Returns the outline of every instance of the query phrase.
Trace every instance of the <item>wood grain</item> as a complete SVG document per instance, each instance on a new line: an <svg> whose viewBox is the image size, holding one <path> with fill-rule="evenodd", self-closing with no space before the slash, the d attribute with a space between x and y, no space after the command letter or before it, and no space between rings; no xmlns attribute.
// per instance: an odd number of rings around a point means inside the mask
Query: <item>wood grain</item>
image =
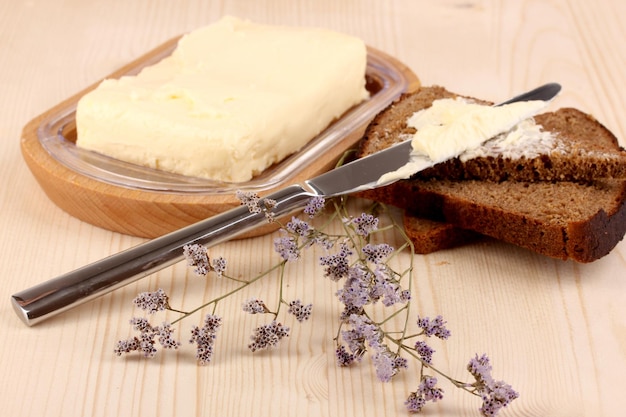
<svg viewBox="0 0 626 417"><path fill-rule="evenodd" d="M179 325L184 345L179 352L160 352L153 360L113 355L115 340L132 335L128 320L137 313L130 302L138 292L163 288L177 305L188 308L232 286L224 281L198 279L181 263L29 329L14 315L8 301L12 293L139 243L144 239L105 230L69 215L48 198L20 155L20 135L27 122L141 55L176 36L230 13L262 22L328 27L355 35L407 65L424 84L439 84L458 92L497 101L545 82L560 81L565 88L553 107L574 106L592 113L625 143L624 99L626 48L623 42L626 3L619 0L430 1L416 0L317 2L227 0L220 2L30 0L19 2L0 2L0 109L0 208L1 252L0 293L3 342L0 346L0 369L4 382L0 395L3 416L152 416L335 415L388 416L405 415L402 402L418 383L415 366L387 385L378 382L368 361L347 370L334 365L333 346L339 308L334 295L337 285L322 277L324 271L315 258L323 252L314 252L288 268L288 295L315 304L312 320L293 327L291 336L276 350L251 355L246 346L250 333L260 318L241 313L241 302L256 295L276 300L275 277L260 282L217 306L226 322L218 337L215 361L207 367L196 366L192 347L185 343L190 326L201 322L201 314ZM512 384L521 395L501 416L623 417L626 401L623 392L626 369L626 244L622 241L609 256L587 265L551 260L509 245L490 240L412 259L405 253L396 258L398 268L414 265L412 314L445 316L453 337L436 346L435 362L458 377L466 379L465 364L473 354L487 352L492 359L494 376ZM249 277L274 263L273 234L221 244L211 251L228 259L231 273ZM479 416L480 400L443 383L445 398L424 411L430 416ZM385 238L398 245L400 237L388 232Z"/></svg>

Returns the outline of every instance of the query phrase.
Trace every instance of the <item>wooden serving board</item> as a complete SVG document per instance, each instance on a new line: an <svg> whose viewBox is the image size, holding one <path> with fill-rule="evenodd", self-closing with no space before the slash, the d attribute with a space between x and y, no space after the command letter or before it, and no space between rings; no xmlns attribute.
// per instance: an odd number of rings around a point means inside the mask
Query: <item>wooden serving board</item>
<svg viewBox="0 0 626 417"><path fill-rule="evenodd" d="M82 96L96 87L97 82L33 119L24 127L21 142L21 151L29 168L46 194L57 206L78 219L109 230L140 237L151 238L157 237L222 212L240 204L234 195L221 193L210 194L164 192L125 187L98 180L80 173L59 162L41 144L37 132L42 123L61 110L75 105ZM333 167L340 156L360 139L368 123L364 123L345 135L315 160L292 177L287 184L265 190L261 194L269 193L290 184L299 182L312 177ZM172 50L179 38L174 38L111 74L105 78L118 78L164 54L164 51ZM399 69L408 82L405 91L412 91L419 87L419 80L408 67L380 51L375 51L378 56L383 56L386 61ZM246 235L251 236L267 233L273 228L269 224Z"/></svg>

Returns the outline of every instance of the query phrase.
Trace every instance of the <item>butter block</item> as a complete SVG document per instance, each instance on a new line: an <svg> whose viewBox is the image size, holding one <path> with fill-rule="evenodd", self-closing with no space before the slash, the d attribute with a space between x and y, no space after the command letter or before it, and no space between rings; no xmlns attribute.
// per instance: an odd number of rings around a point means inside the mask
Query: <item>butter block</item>
<svg viewBox="0 0 626 417"><path fill-rule="evenodd" d="M172 54L158 63L142 70L138 75L104 80L98 87L81 98L76 110L77 146L132 163L184 175L228 182L245 182L280 160L297 151L346 111L368 97L365 82L367 54L365 44L360 39L325 29L261 25L229 16L183 36Z"/></svg>

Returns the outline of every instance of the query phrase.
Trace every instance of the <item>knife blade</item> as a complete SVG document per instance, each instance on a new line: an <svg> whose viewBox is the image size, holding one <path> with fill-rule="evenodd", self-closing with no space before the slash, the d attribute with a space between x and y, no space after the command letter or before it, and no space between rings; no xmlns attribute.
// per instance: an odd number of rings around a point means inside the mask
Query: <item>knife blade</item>
<svg viewBox="0 0 626 417"><path fill-rule="evenodd" d="M318 194L329 197L387 185L397 180L380 181L382 176L403 166L409 161L412 146L410 139L389 148L335 169L305 182L309 186ZM561 86L557 83L549 83L494 105L496 107L516 102L536 100L549 102L560 92ZM429 164L422 167L424 169L433 165Z"/></svg>
<svg viewBox="0 0 626 417"><path fill-rule="evenodd" d="M11 296L11 302L16 313L26 325L34 325L47 319L135 281L182 260L184 245L194 243L213 246L243 233L267 221L263 213L252 213L246 206L241 206L113 255L19 292ZM409 140L374 154L354 161L299 184L287 187L263 197L277 202L273 210L276 217L282 217L303 208L313 196L331 197L390 184L378 182L382 175L406 165L410 157L411 141ZM525 100L551 100L560 90L560 84L550 83L501 103L499 105Z"/></svg>

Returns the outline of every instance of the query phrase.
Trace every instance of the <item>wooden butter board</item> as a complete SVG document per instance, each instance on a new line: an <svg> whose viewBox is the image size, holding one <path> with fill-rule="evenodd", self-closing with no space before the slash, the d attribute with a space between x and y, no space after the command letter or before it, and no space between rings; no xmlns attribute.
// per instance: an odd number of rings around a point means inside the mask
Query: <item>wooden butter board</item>
<svg viewBox="0 0 626 417"><path fill-rule="evenodd" d="M66 109L73 109L80 98L98 85L99 81L28 122L23 129L21 144L22 155L32 173L48 197L60 208L76 218L102 228L121 233L146 238L154 238L181 228L239 205L234 193L196 193L143 189L115 184L85 175L67 166L56 158L43 146L38 133L41 126L52 116ZM372 99L379 99L378 94L385 94L384 100L378 100L376 112L380 111L402 93L413 91L420 86L418 78L408 67L392 57L372 48L368 48L368 63L367 80ZM315 176L333 167L341 156L360 139L370 118L354 126L317 157L309 161L290 177L258 193L262 195ZM116 78L132 73L154 62L156 57L165 56L176 46L178 37L168 41L104 78ZM274 227L267 225L245 235L246 237L260 235L271 231ZM392 74L393 81L386 80L379 71ZM75 132L66 132L68 137L76 136ZM242 183L240 188L245 189L246 184Z"/></svg>

